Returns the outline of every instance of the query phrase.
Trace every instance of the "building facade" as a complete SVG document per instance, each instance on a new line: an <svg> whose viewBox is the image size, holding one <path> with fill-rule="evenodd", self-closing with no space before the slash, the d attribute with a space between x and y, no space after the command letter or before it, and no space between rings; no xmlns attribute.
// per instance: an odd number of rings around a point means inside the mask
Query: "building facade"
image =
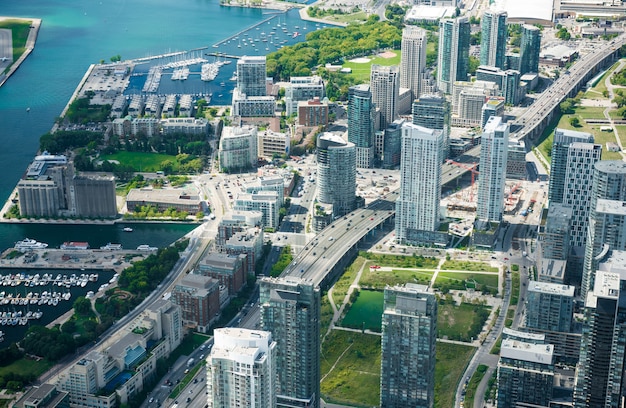
<svg viewBox="0 0 626 408"><path fill-rule="evenodd" d="M371 66L370 85L370 90L372 97L372 101L380 112L381 116L379 130L385 129L388 124L393 122L396 118L398 113L398 100L400 92L399 66L382 66L375 64Z"/></svg>
<svg viewBox="0 0 626 408"><path fill-rule="evenodd" d="M317 146L317 176L318 200L323 203L333 205L333 214L338 215L343 215L348 213L355 209L356 201L356 147L352 142L347 142L342 138L336 135L329 133L325 133L318 137Z"/></svg>
<svg viewBox="0 0 626 408"><path fill-rule="evenodd" d="M570 332L572 328L572 323L574 307L574 286L564 285L542 282L532 282L528 283L527 304L525 318L525 326L529 328L538 329L547 331Z"/></svg>
<svg viewBox="0 0 626 408"><path fill-rule="evenodd" d="M369 85L362 84L350 87L348 95L348 141L354 144L356 148L356 164L357 168L371 168L374 163L374 116L373 118L374 106Z"/></svg>
<svg viewBox="0 0 626 408"><path fill-rule="evenodd" d="M291 77L289 83L285 89L285 105L286 113L288 116L296 113L300 102L312 100L316 98L319 100L324 99L325 95L325 90L324 83L321 77L317 76L309 76L305 77Z"/></svg>
<svg viewBox="0 0 626 408"><path fill-rule="evenodd" d="M486 10L481 18L481 37L480 60L480 64L505 69L506 56L506 47L508 38L507 15L506 11L500 11Z"/></svg>
<svg viewBox="0 0 626 408"><path fill-rule="evenodd" d="M568 151L570 144L575 142L590 143L594 142L593 136L589 133L556 128L553 141L551 153L551 161L548 198L550 203L563 203L563 199L565 191L565 183L568 164Z"/></svg>
<svg viewBox="0 0 626 408"><path fill-rule="evenodd" d="M266 96L266 56L243 56L237 60L237 87L240 93L244 94L249 97L256 96Z"/></svg>
<svg viewBox="0 0 626 408"><path fill-rule="evenodd" d="M520 48L520 58L519 71L521 75L528 73L539 73L539 57L541 49L541 37L542 39L541 30L537 27L532 25L524 24L522 27L522 32Z"/></svg>
<svg viewBox="0 0 626 408"><path fill-rule="evenodd" d="M439 22L439 40L437 72L437 85L440 90L447 94L452 93L454 81L468 81L470 33L470 26L468 17L461 17L454 19L444 19Z"/></svg>
<svg viewBox="0 0 626 408"><path fill-rule="evenodd" d="M480 159L480 167L477 208L477 220L484 222L501 222L504 206L504 195L508 147L509 125L503 123L501 117L491 117L486 124L482 135Z"/></svg>
<svg viewBox="0 0 626 408"><path fill-rule="evenodd" d="M449 134L450 136L450 104L445 98L437 94L423 94L412 103L412 123L416 125L431 129L441 130L443 135L443 152L442 161L448 157Z"/></svg>
<svg viewBox="0 0 626 408"><path fill-rule="evenodd" d="M235 127L225 126L220 139L219 152L220 168L227 171L238 171L256 166L258 158L257 155L258 151L257 142L257 127L245 125L241 127Z"/></svg>
<svg viewBox="0 0 626 408"><path fill-rule="evenodd" d="M384 306L382 319L381 392L380 407L393 408L432 408L434 404L435 372L437 324L437 302L434 294L426 286L408 283L403 287L386 288L384 295Z"/></svg>
<svg viewBox="0 0 626 408"><path fill-rule="evenodd" d="M210 323L217 317L220 312L219 291L219 282L212 278L205 276L194 274L187 274L174 288L172 292L172 298L174 303L180 306L182 314L182 319L183 323L190 324L196 328L199 332L205 333L208 331Z"/></svg>
<svg viewBox="0 0 626 408"><path fill-rule="evenodd" d="M427 38L426 31L418 26L406 25L403 29L402 33L401 52L400 79L400 87L411 89L411 100L420 98L422 77L426 64L426 54Z"/></svg>

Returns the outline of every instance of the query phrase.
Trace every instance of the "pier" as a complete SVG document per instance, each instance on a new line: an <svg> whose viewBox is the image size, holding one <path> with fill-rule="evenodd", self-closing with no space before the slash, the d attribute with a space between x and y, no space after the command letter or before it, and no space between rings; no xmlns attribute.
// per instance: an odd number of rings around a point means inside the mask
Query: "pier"
<svg viewBox="0 0 626 408"><path fill-rule="evenodd" d="M209 56L226 58L233 59L239 59L242 57L240 56L234 55L218 52L208 52L210 53L205 53L205 55Z"/></svg>

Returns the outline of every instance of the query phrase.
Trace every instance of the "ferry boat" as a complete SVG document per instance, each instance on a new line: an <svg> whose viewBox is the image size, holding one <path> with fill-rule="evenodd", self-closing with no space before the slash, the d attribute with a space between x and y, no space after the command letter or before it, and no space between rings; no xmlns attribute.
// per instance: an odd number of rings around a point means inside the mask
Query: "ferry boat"
<svg viewBox="0 0 626 408"><path fill-rule="evenodd" d="M138 251L154 251L158 249L157 247L152 247L148 245L144 244L140 245L137 248Z"/></svg>
<svg viewBox="0 0 626 408"><path fill-rule="evenodd" d="M14 247L16 250L23 251L28 251L36 249L44 249L48 247L48 244L46 243L39 242L33 239L25 238L24 240L16 242Z"/></svg>
<svg viewBox="0 0 626 408"><path fill-rule="evenodd" d="M85 250L89 249L89 243L87 242L77 242L67 241L69 242L64 242L60 247L60 249L65 250Z"/></svg>
<svg viewBox="0 0 626 408"><path fill-rule="evenodd" d="M100 249L103 250L119 250L123 249L121 244L113 243L108 242L105 246L101 246Z"/></svg>
<svg viewBox="0 0 626 408"><path fill-rule="evenodd" d="M126 227L122 229L124 230L122 231L127 232L133 232L133 228L129 227Z"/></svg>

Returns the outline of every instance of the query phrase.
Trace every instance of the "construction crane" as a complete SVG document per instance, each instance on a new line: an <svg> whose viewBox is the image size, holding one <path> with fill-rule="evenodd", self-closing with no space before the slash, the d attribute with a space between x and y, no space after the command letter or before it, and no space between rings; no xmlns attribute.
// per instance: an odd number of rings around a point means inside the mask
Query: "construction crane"
<svg viewBox="0 0 626 408"><path fill-rule="evenodd" d="M448 159L446 163L459 167L471 172L471 180L470 197L470 201L473 202L474 200L474 192L475 176L479 174L475 167L478 167L478 163L462 163L458 162Z"/></svg>

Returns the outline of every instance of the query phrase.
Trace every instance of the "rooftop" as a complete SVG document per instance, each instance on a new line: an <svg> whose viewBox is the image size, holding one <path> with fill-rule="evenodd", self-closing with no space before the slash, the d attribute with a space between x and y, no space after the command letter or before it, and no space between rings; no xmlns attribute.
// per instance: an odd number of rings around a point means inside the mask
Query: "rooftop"
<svg viewBox="0 0 626 408"><path fill-rule="evenodd" d="M501 358L507 358L549 365L553 363L554 346L550 344L535 344L509 339L502 340L501 349Z"/></svg>
<svg viewBox="0 0 626 408"><path fill-rule="evenodd" d="M573 299L575 287L573 286L544 282L529 282L528 289L530 292L534 292L538 293L558 295L572 297Z"/></svg>

